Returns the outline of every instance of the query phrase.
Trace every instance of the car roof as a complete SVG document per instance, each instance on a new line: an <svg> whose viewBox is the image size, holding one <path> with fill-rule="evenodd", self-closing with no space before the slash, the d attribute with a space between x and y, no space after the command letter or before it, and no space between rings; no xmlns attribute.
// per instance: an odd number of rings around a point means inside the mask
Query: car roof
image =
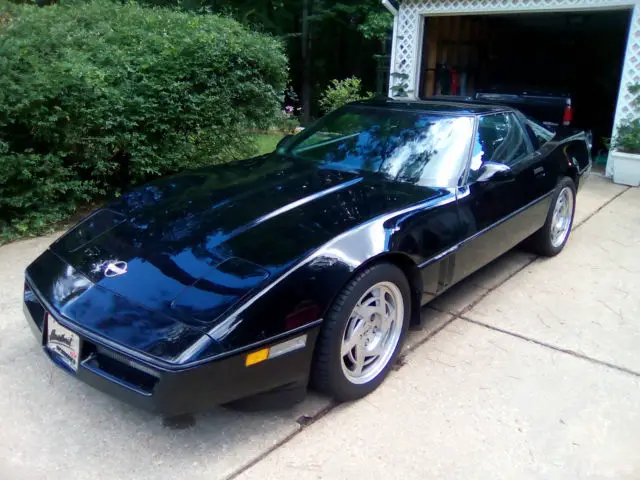
<svg viewBox="0 0 640 480"><path fill-rule="evenodd" d="M470 100L464 97L459 97L459 100L452 97L444 99L439 98L424 100L405 99L377 98L355 102L351 105L357 105L413 111L428 111L445 113L451 115L477 115L509 111L513 111L513 108L503 105L489 103L481 101Z"/></svg>

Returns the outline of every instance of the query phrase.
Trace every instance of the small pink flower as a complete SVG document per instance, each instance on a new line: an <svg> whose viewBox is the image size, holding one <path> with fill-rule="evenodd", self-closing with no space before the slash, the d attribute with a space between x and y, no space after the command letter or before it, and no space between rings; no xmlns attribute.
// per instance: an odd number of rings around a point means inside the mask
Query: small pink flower
<svg viewBox="0 0 640 480"><path fill-rule="evenodd" d="M286 106L285 109L286 112L291 113L293 112L294 108L291 106Z"/></svg>

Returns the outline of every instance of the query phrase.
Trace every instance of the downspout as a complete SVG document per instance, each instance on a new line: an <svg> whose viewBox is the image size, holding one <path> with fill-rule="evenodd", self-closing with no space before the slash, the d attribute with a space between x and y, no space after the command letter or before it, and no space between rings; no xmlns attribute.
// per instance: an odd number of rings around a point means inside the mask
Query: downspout
<svg viewBox="0 0 640 480"><path fill-rule="evenodd" d="M388 96L391 97L393 96L392 88L394 79L392 75L394 71L396 51L396 47L397 37L396 39L398 24L398 9L388 0L382 0L382 4L394 17L392 37L392 41L390 61L389 78L389 87Z"/></svg>

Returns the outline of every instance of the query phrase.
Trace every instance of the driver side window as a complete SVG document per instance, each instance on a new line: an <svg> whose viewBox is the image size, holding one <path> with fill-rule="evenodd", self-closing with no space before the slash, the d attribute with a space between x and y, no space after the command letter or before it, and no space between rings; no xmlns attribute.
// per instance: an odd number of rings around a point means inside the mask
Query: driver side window
<svg viewBox="0 0 640 480"><path fill-rule="evenodd" d="M530 148L526 140L525 134L515 115L511 113L500 113L480 116L473 154L472 169L478 170L485 161L497 162L511 167L530 152Z"/></svg>

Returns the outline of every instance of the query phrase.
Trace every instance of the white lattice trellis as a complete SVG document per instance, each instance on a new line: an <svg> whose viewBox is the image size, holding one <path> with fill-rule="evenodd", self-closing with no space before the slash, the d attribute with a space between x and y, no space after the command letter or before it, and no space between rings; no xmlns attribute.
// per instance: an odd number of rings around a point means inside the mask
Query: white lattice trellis
<svg viewBox="0 0 640 480"><path fill-rule="evenodd" d="M460 15L501 13L552 12L623 8L633 8L626 53L623 68L619 94L614 123L616 126L621 119L640 114L631 107L632 96L627 91L629 85L640 81L640 0L405 0L401 2L394 32L391 73L405 74L409 77L405 81L391 75L390 86L397 85L401 82L406 82L408 90L412 96L418 95L419 71L423 39L423 17L439 15ZM610 175L612 166L609 161L606 172Z"/></svg>

